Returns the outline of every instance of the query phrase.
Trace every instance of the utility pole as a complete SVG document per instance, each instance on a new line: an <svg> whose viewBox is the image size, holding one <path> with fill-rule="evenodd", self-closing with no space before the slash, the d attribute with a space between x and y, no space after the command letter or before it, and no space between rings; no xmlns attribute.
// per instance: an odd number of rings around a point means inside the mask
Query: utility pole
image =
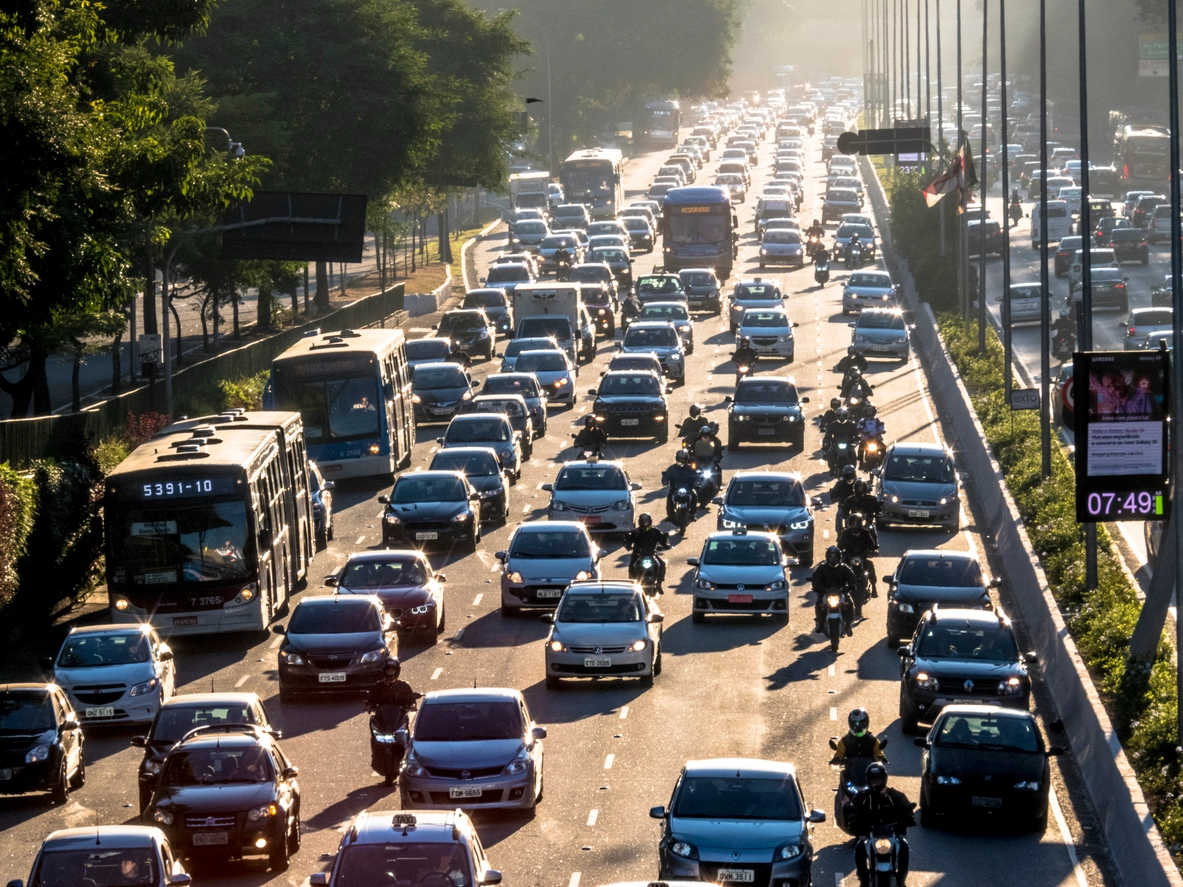
<svg viewBox="0 0 1183 887"><path fill-rule="evenodd" d="M1079 328L1078 338L1080 350L1091 351L1093 347L1092 324L1092 287L1091 260L1092 242L1089 197L1090 191L1087 86L1086 29L1086 9L1085 0L1078 0L1078 58L1079 66L1081 182L1082 194L1080 228L1083 239L1082 243L1081 310L1078 318ZM1098 580L1097 559L1097 534L1095 521L1085 524L1086 541L1086 588L1096 589ZM1178 175L1171 175L1172 182Z"/></svg>
<svg viewBox="0 0 1183 887"><path fill-rule="evenodd" d="M1170 164L1172 306L1175 311L1183 311L1183 252L1179 241L1183 231L1179 215L1181 207L1181 193L1179 177L1180 153L1177 15L1176 0L1168 0L1168 36L1170 124ZM1175 323L1173 331L1173 343L1175 350L1171 360L1171 413L1175 429L1183 413L1183 349L1183 327ZM1170 449L1173 466L1171 489L1172 507L1170 523L1178 527L1178 517L1183 511L1183 500L1179 479L1183 477L1183 449L1175 439ZM1178 559L1183 550L1183 534L1174 532L1176 565L1182 562ZM1176 619L1176 650L1183 649L1179 645L1183 640L1183 620ZM1178 713L1178 737L1183 738L1183 706ZM1183 689L1183 669L1177 669L1177 689Z"/></svg>
<svg viewBox="0 0 1183 887"><path fill-rule="evenodd" d="M979 274L977 291L978 299L978 347L981 354L985 354L986 308L986 233L985 214L988 174L987 154L988 150L988 119L987 114L988 92L987 76L988 44L988 0L983 0L982 39L981 152L981 205L983 209L983 217L979 225L980 242L979 263Z"/></svg>
<svg viewBox="0 0 1183 887"><path fill-rule="evenodd" d="M1049 255L1047 209L1048 194L1046 177L1041 175L1040 206L1040 273L1041 295L1041 378L1042 382L1041 403L1041 475L1045 480L1051 478L1051 419L1052 395L1050 357L1050 293L1048 263ZM1048 162L1046 34L1046 0L1040 0L1040 149L1041 168L1046 170Z"/></svg>
<svg viewBox="0 0 1183 887"><path fill-rule="evenodd" d="M1001 107L1000 136L1001 188L1005 207L1009 197L1009 170L1010 162L1008 136L1007 66L1006 47L1005 0L999 0ZM1013 344L1011 316L1011 286L1010 231L1009 219L1005 213L1002 221L1003 233L1003 284L1002 295L1006 309L1004 321L1004 384L1006 401L1009 407L1013 382Z"/></svg>

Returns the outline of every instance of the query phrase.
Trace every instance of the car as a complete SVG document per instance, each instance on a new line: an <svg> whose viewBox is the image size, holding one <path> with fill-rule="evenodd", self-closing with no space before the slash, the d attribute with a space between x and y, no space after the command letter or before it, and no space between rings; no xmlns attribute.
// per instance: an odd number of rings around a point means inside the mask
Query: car
<svg viewBox="0 0 1183 887"><path fill-rule="evenodd" d="M444 337L426 337L421 339L408 340L405 345L408 364L413 371L417 366L427 363L438 363L446 361L451 353L451 343L449 339Z"/></svg>
<svg viewBox="0 0 1183 887"><path fill-rule="evenodd" d="M844 213L861 211L863 204L858 192L852 188L841 188L836 187L827 189L823 202L821 220L823 224L829 221L838 220Z"/></svg>
<svg viewBox="0 0 1183 887"><path fill-rule="evenodd" d="M644 594L636 582L617 580L582 580L570 582L555 611L541 618L552 627L544 644L544 660L547 689L559 689L563 678L620 676L639 678L643 686L651 686L655 677L662 672L662 623L664 618L654 599Z"/></svg>
<svg viewBox="0 0 1183 887"><path fill-rule="evenodd" d="M658 846L659 878L673 885L675 879L701 880L719 884L747 883L759 887L812 884L812 825L825 822L825 812L807 807L795 767L790 763L743 758L721 758L687 761L677 778L668 807L652 807L649 815L663 823Z"/></svg>
<svg viewBox="0 0 1183 887"><path fill-rule="evenodd" d="M1131 190L1124 193L1122 209L1126 217L1129 217L1140 198L1144 196L1154 196L1155 192L1147 190Z"/></svg>
<svg viewBox="0 0 1183 887"><path fill-rule="evenodd" d="M405 809L478 809L507 808L524 810L531 816L542 793L546 729L532 721L526 701L518 690L499 688L471 688L429 692L421 701L400 778L401 806Z"/></svg>
<svg viewBox="0 0 1183 887"><path fill-rule="evenodd" d="M1129 311L1129 295L1127 287L1129 280L1118 266L1101 266L1092 268L1091 277L1092 306L1095 311L1110 308L1123 313ZM1073 301L1078 307L1083 298L1083 282L1077 282L1073 292Z"/></svg>
<svg viewBox="0 0 1183 887"><path fill-rule="evenodd" d="M547 418L546 397L536 376L532 373L498 373L487 376L481 390L484 395L505 395L512 394L521 396L525 402L528 409L536 438L544 437L547 429Z"/></svg>
<svg viewBox="0 0 1183 887"><path fill-rule="evenodd" d="M749 309L774 309L783 307L783 296L781 290L774 283L765 281L758 277L751 280L741 280L734 285L729 302L729 328L732 333L736 332L742 319L744 312Z"/></svg>
<svg viewBox="0 0 1183 887"><path fill-rule="evenodd" d="M652 436L660 443L667 442L670 434L666 385L661 375L649 369L609 371L603 374L599 387L588 392L595 398L592 414L612 439L623 437Z"/></svg>
<svg viewBox="0 0 1183 887"><path fill-rule="evenodd" d="M901 558L893 574L881 579L888 588L886 626L886 641L889 648L897 648L900 640L912 637L921 616L935 605L969 609L992 609L990 589L999 587L999 580L985 578L976 555L972 552L928 549L909 549Z"/></svg>
<svg viewBox="0 0 1183 887"><path fill-rule="evenodd" d="M653 353L661 363L663 372L676 384L684 382L686 369L685 356L681 338L676 327L668 321L644 321L636 320L630 324L621 341L620 348L622 353Z"/></svg>
<svg viewBox="0 0 1183 887"><path fill-rule="evenodd" d="M983 235L984 237L984 254L989 255L997 255L1001 256L1004 242L1001 225L998 221L993 219L979 220L970 219L966 223L967 256L980 256L983 252Z"/></svg>
<svg viewBox="0 0 1183 887"><path fill-rule="evenodd" d="M744 194L751 186L751 169L745 160L737 159L722 159L717 168L718 173L714 185L719 186L724 186L720 179L724 177L738 176L738 181Z"/></svg>
<svg viewBox="0 0 1183 887"><path fill-rule="evenodd" d="M656 356L650 353L624 354L617 353L611 357L606 371L600 373L602 378L607 372L620 371L633 371L650 372L660 379L664 378L660 362Z"/></svg>
<svg viewBox="0 0 1183 887"><path fill-rule="evenodd" d="M827 188L838 188L854 190L858 194L860 198L864 196L864 187L861 179L856 176L843 174L841 171L831 171L828 178L827 183Z"/></svg>
<svg viewBox="0 0 1183 887"><path fill-rule="evenodd" d="M547 521L520 523L512 534L507 549L494 553L502 565L500 581L501 591L500 613L504 617L514 616L527 608L554 608L567 587L572 581L601 578L600 560L604 553L591 539L586 527L581 521Z"/></svg>
<svg viewBox="0 0 1183 887"><path fill-rule="evenodd" d="M554 337L523 337L514 339L507 343L502 355L502 362L500 368L500 374L506 374L515 372L517 358L523 351L532 350L558 350L560 346Z"/></svg>
<svg viewBox="0 0 1183 887"><path fill-rule="evenodd" d="M839 224L834 236L834 244L831 252L836 257L843 257L853 237L857 235L862 246L866 252L868 259L874 259L876 251L874 228L872 225L855 222L844 221Z"/></svg>
<svg viewBox="0 0 1183 887"><path fill-rule="evenodd" d="M558 232L550 235L541 242L538 249L539 263L539 269L541 273L554 273L557 269L554 257L559 248L565 250L568 254L573 265L583 261L583 249L578 239L570 232Z"/></svg>
<svg viewBox="0 0 1183 887"><path fill-rule="evenodd" d="M499 413L509 418L512 428L517 432L523 460L529 460L533 453L533 442L536 437L530 411L523 397L515 394L495 395L482 394L472 399L466 406L465 413L469 414L490 413Z"/></svg>
<svg viewBox="0 0 1183 887"><path fill-rule="evenodd" d="M299 850L301 843L299 775L272 735L258 726L244 724L232 730L192 735L176 744L167 754L150 805L152 822L166 834L177 853L191 860L266 855L272 872L286 871L291 855Z"/></svg>
<svg viewBox="0 0 1183 887"><path fill-rule="evenodd" d="M539 219L522 219L513 221L509 227L509 244L512 249L536 249L549 234L550 230L546 222Z"/></svg>
<svg viewBox="0 0 1183 887"><path fill-rule="evenodd" d="M1074 184L1065 184L1074 180L1070 177L1049 177L1047 184L1050 195L1054 195L1054 199L1062 200L1066 203L1071 214L1078 215L1081 210L1082 188Z"/></svg>
<svg viewBox="0 0 1183 887"><path fill-rule="evenodd" d="M490 266L485 277L479 280L482 287L493 287L502 289L510 295L519 284L528 284L537 282L538 278L537 272L525 263L500 263Z"/></svg>
<svg viewBox="0 0 1183 887"><path fill-rule="evenodd" d="M901 676L899 712L902 732L915 733L921 720L932 721L946 705L962 703L987 703L1026 710L1029 704L1031 685L1027 665L1035 661L1034 653L1020 654L1009 618L999 611L937 607L922 616L910 643L899 647Z"/></svg>
<svg viewBox="0 0 1183 887"><path fill-rule="evenodd" d="M1171 336L1173 329L1173 310L1169 308L1143 308L1132 310L1126 320L1120 324L1125 328L1124 350L1141 350L1146 342L1160 336Z"/></svg>
<svg viewBox="0 0 1183 887"><path fill-rule="evenodd" d="M387 548L416 543L421 546L432 544L462 544L474 550L480 539L481 508L479 494L461 473L454 471L418 471L398 476L389 495L379 496L379 502L385 506L382 515L382 545ZM474 444L457 442L456 447L466 447Z"/></svg>
<svg viewBox="0 0 1183 887"><path fill-rule="evenodd" d="M1107 246L1113 251L1116 262L1135 261L1145 266L1149 264L1149 249L1146 233L1137 227L1128 229L1114 229L1110 234Z"/></svg>
<svg viewBox="0 0 1183 887"><path fill-rule="evenodd" d="M910 351L910 336L909 329L899 308L866 308L859 315L856 321L850 324L852 331L851 344L859 354L865 357L876 357L907 361Z"/></svg>
<svg viewBox="0 0 1183 887"><path fill-rule="evenodd" d="M325 691L337 693L367 690L382 680L383 665L395 654L393 648L395 621L385 611L382 600L374 594L347 593L303 598L294 609L279 650L279 686L281 699L294 699L298 693Z"/></svg>
<svg viewBox="0 0 1183 887"><path fill-rule="evenodd" d="M1047 747L1034 717L1030 713L992 705L946 705L926 737L914 741L924 749L919 800L921 824L928 829L939 824L942 817L952 814L962 823L970 815L1001 816L1007 823L1022 822L1041 835L1047 828L1050 785L1049 757L1064 754L1062 747Z"/></svg>
<svg viewBox="0 0 1183 887"><path fill-rule="evenodd" d="M625 255L629 257L629 238L627 232L619 233L600 234L588 237L587 253L604 249L613 249L622 251ZM607 224L619 224L612 222Z"/></svg>
<svg viewBox="0 0 1183 887"><path fill-rule="evenodd" d="M65 691L55 684L11 683L0 685L0 733L5 738L0 750L0 789L0 796L45 791L56 805L65 805L70 790L82 787L85 782L84 738L81 721Z"/></svg>
<svg viewBox="0 0 1183 887"><path fill-rule="evenodd" d="M28 885L99 885L149 887L188 887L192 878L182 866L164 833L156 827L132 825L93 825L54 831L43 840L30 870ZM24 887L24 881L8 881L8 887Z"/></svg>
<svg viewBox="0 0 1183 887"><path fill-rule="evenodd" d="M684 287L689 310L708 311L717 314L722 311L722 300L720 284L716 275L712 269L703 269L696 268L682 270L677 274Z"/></svg>
<svg viewBox="0 0 1183 887"><path fill-rule="evenodd" d="M621 221L628 233L631 249L638 251L653 252L655 245L655 235L653 227L646 219L640 216L622 216Z"/></svg>
<svg viewBox="0 0 1183 887"><path fill-rule="evenodd" d="M607 265L615 278L618 287L618 291L629 292L632 286L632 267L633 261L626 250L618 246L600 245L587 250L586 262L598 263Z"/></svg>
<svg viewBox="0 0 1183 887"><path fill-rule="evenodd" d="M580 203L557 204L551 211L552 230L574 229L585 230L591 222L590 212L586 206Z"/></svg>
<svg viewBox="0 0 1183 887"><path fill-rule="evenodd" d="M1043 304L1041 284L1037 281L1011 284L1009 302L1001 294L995 298L1002 306L1002 323L1006 323L1008 311L1010 324L1041 322ZM1055 304L1050 304L1049 310L1053 318L1058 310ZM1057 302L1059 297L1052 294L1049 298L1049 303Z"/></svg>
<svg viewBox="0 0 1183 887"><path fill-rule="evenodd" d="M414 549L353 552L340 570L325 579L325 585L334 588L337 595L365 595L377 597L402 639L420 635L433 645L447 623L443 586L447 576L436 571L422 551Z"/></svg>
<svg viewBox="0 0 1183 887"><path fill-rule="evenodd" d="M417 422L425 423L446 421L460 412L462 407L472 400L476 384L464 367L454 362L419 364L411 380L412 402Z"/></svg>
<svg viewBox="0 0 1183 887"><path fill-rule="evenodd" d="M1144 228L1148 226L1155 209L1160 204L1169 202L1168 198L1161 194L1150 194L1139 198L1128 215L1133 226L1137 228Z"/></svg>
<svg viewBox="0 0 1183 887"><path fill-rule="evenodd" d="M577 371L567 353L557 348L537 349L520 351L513 368L515 372L534 374L546 395L548 404L564 403L570 407L574 406L576 397L575 390Z"/></svg>
<svg viewBox="0 0 1183 887"><path fill-rule="evenodd" d="M477 493L481 502L480 516L482 521L504 523L508 520L510 475L501 465L494 450L486 446L471 447L453 447L440 450L433 455L428 470L460 472Z"/></svg>
<svg viewBox="0 0 1183 887"><path fill-rule="evenodd" d="M1127 230L1133 227L1127 218L1121 218L1109 213L1098 220L1095 235L1095 246L1104 246L1108 244L1110 234L1115 230ZM1152 222L1150 241L1155 242L1154 227ZM1167 211L1169 221L1169 205ZM1156 207L1156 219L1158 210Z"/></svg>
<svg viewBox="0 0 1183 887"><path fill-rule="evenodd" d="M802 267L805 261L804 246L799 232L791 230L766 230L762 240L759 253L760 268L764 268L768 264L787 264Z"/></svg>
<svg viewBox="0 0 1183 887"><path fill-rule="evenodd" d="M1163 240L1170 241L1171 231L1171 208L1169 202L1156 206L1148 224L1149 230L1148 237L1149 243L1156 244ZM1098 235L1098 246L1102 239Z"/></svg>
<svg viewBox="0 0 1183 887"><path fill-rule="evenodd" d="M334 527L332 501L336 482L325 480L316 462L308 461L309 493L313 519L315 544L317 551L325 549L334 536Z"/></svg>
<svg viewBox="0 0 1183 887"><path fill-rule="evenodd" d="M514 252L503 252L496 254L490 265L507 264L523 264L527 266L536 277L538 273L538 263L537 256L532 251L518 251Z"/></svg>
<svg viewBox="0 0 1183 887"><path fill-rule="evenodd" d="M608 339L615 339L616 323L615 313L619 304L614 294L616 286L615 280L607 266L596 265L604 268L612 282L610 284L602 282L582 283L581 289L582 304L592 321L596 334Z"/></svg>
<svg viewBox="0 0 1183 887"><path fill-rule="evenodd" d="M43 661L43 666L52 670L54 683L66 693L82 724L116 723L125 724L148 724L153 720L161 704L173 696L176 683L176 669L172 651L150 624L76 626L70 630L56 656Z"/></svg>
<svg viewBox="0 0 1183 887"><path fill-rule="evenodd" d="M796 559L796 565L808 568L814 563L814 517L800 475L784 472L762 471L740 471L733 475L723 496L717 498L717 531L744 529L769 532L778 536L783 551Z"/></svg>
<svg viewBox="0 0 1183 887"><path fill-rule="evenodd" d="M938 524L953 532L960 530L960 479L955 468L952 452L941 444L896 442L888 447L882 466L873 472L875 493L881 505L875 524L884 530L894 523L915 525Z"/></svg>
<svg viewBox="0 0 1183 887"><path fill-rule="evenodd" d="M281 734L273 729L265 707L256 693L230 692L185 694L173 697L162 704L146 735L132 736L131 746L145 749L138 770L139 798L138 810L142 813L148 810L163 762L175 744L196 731L209 733L243 724L252 724L271 732L278 738Z"/></svg>
<svg viewBox="0 0 1183 887"><path fill-rule="evenodd" d="M520 478L522 472L523 454L522 433L515 429L509 417L500 412L488 413L483 412L456 416L450 422L443 437L436 439L442 448L481 446L491 448L496 453L502 469L506 471L514 484ZM527 355L535 352L523 352Z"/></svg>
<svg viewBox="0 0 1183 887"><path fill-rule="evenodd" d="M687 303L683 301L649 301L642 306L637 321L662 321L672 323L682 340L684 350L686 355L691 355L694 351L694 333L693 324L690 317Z"/></svg>
<svg viewBox="0 0 1183 887"><path fill-rule="evenodd" d="M624 533L633 530L636 507L634 492L643 488L640 483L631 482L622 463L618 461L596 460L572 460L563 464L554 482L543 484L542 490L551 494L547 509L548 519L561 521L574 520L582 522L590 531Z"/></svg>
<svg viewBox="0 0 1183 887"><path fill-rule="evenodd" d="M890 273L885 271L856 271L851 273L843 283L842 304L842 312L844 316L851 312L857 312L870 307L880 307L895 308L899 288L892 280Z"/></svg>
<svg viewBox="0 0 1183 887"><path fill-rule="evenodd" d="M732 203L745 203L748 185L742 173L719 173L711 184L715 187L722 188L728 191Z"/></svg>
<svg viewBox="0 0 1183 887"><path fill-rule="evenodd" d="M364 810L343 828L341 840L329 871L310 874L309 887L353 887L357 884L444 884L463 887L485 887L502 883L501 872L491 868L471 819L458 808L447 812Z"/></svg>
<svg viewBox="0 0 1183 887"><path fill-rule="evenodd" d="M651 202L655 203L659 209L663 206L666 193L670 190L677 186L672 184L656 183L651 184L646 193Z"/></svg>
<svg viewBox="0 0 1183 887"><path fill-rule="evenodd" d="M572 267L569 282L581 284L585 305L588 292L600 287L607 288L613 301L617 298L619 291L617 280L610 266L606 263L586 261Z"/></svg>
<svg viewBox="0 0 1183 887"><path fill-rule="evenodd" d="M589 238L606 235L614 235L627 238L628 234L626 229L622 226L620 222L614 219L591 222L586 228L585 232Z"/></svg>
<svg viewBox="0 0 1183 887"><path fill-rule="evenodd" d="M792 363L795 357L795 339L793 330L798 324L790 320L785 308L757 309L752 308L745 311L741 319L736 335L737 344L742 339L748 339L752 348L760 356L783 357L787 362Z"/></svg>
<svg viewBox="0 0 1183 887"><path fill-rule="evenodd" d="M685 288L679 275L658 273L642 276L637 280L634 292L638 301L642 305L650 301L660 301L683 300L687 298Z"/></svg>
<svg viewBox="0 0 1183 887"><path fill-rule="evenodd" d="M782 551L779 537L773 533L757 532L739 528L709 534L699 557L688 558L687 563L695 568L692 580L693 598L692 622L704 623L707 615L769 615L787 625L789 617L788 605L789 595L786 568L789 562Z"/></svg>
<svg viewBox="0 0 1183 887"><path fill-rule="evenodd" d="M1054 273L1057 278L1062 278L1068 276L1070 266L1076 254L1083 248L1084 237L1076 235L1062 237L1054 257Z"/></svg>
<svg viewBox="0 0 1183 887"><path fill-rule="evenodd" d="M486 287L468 291L462 300L461 309L482 309L495 329L497 335L503 338L511 338L515 328L512 310L505 290L493 287Z"/></svg>

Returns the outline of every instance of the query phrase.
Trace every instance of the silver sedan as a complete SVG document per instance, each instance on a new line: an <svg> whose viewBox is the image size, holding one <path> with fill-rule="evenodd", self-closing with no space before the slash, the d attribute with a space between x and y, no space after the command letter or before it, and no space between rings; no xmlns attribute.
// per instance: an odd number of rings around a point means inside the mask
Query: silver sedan
<svg viewBox="0 0 1183 887"><path fill-rule="evenodd" d="M545 644L546 686L551 689L558 689L562 678L615 676L640 678L643 684L650 685L662 668L661 640L663 616L652 599L643 594L639 585L629 581L573 581L564 594L555 615L542 617L553 626Z"/></svg>

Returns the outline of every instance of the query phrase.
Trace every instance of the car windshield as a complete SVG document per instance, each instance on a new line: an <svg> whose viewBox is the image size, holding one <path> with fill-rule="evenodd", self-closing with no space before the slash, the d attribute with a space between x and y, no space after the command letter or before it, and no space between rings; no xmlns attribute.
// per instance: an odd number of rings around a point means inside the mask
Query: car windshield
<svg viewBox="0 0 1183 887"><path fill-rule="evenodd" d="M848 286L857 287L891 288L892 284L891 279L886 275L860 272L850 275L847 282Z"/></svg>
<svg viewBox="0 0 1183 887"><path fill-rule="evenodd" d="M10 692L0 695L0 734L13 733L25 734L40 733L53 729L56 724L52 704L47 694L36 692Z"/></svg>
<svg viewBox="0 0 1183 887"><path fill-rule="evenodd" d="M622 250L599 247L590 251L588 257L590 261L601 262L611 264L628 264L628 257Z"/></svg>
<svg viewBox="0 0 1183 887"><path fill-rule="evenodd" d="M800 245L800 236L796 231L774 229L767 232L764 239L764 243L779 244Z"/></svg>
<svg viewBox="0 0 1183 887"><path fill-rule="evenodd" d="M513 229L515 234L519 235L524 234L536 235L541 234L546 234L547 228L544 222L536 220L523 220L514 224Z"/></svg>
<svg viewBox="0 0 1183 887"><path fill-rule="evenodd" d="M742 777L737 775L721 777L684 777L681 781L673 806L672 815L679 818L700 818L714 820L799 820L802 814L799 794L791 777Z"/></svg>
<svg viewBox="0 0 1183 887"><path fill-rule="evenodd" d="M839 226L835 236L838 239L845 239L857 235L861 241L865 241L873 239L874 233L870 227L865 225L847 223Z"/></svg>
<svg viewBox="0 0 1183 887"><path fill-rule="evenodd" d="M378 560L367 559L351 561L347 563L339 579L339 587L351 589L365 589L404 586L419 586L428 581L428 571L415 556L402 556Z"/></svg>
<svg viewBox="0 0 1183 887"><path fill-rule="evenodd" d="M876 311L865 311L860 315L856 329L877 329L902 331L906 328L902 315L894 312Z"/></svg>
<svg viewBox="0 0 1183 887"><path fill-rule="evenodd" d="M135 887L139 885L154 885L160 883L156 851L150 843L142 847L105 849L100 846L84 849L48 851L41 856L31 882L36 887L76 887L81 884L90 887ZM96 846L101 839L96 835Z"/></svg>
<svg viewBox="0 0 1183 887"><path fill-rule="evenodd" d="M755 284L747 284L736 287L734 298L741 301L748 300L760 300L765 301L781 299L781 293L774 287L769 285Z"/></svg>
<svg viewBox="0 0 1183 887"><path fill-rule="evenodd" d="M523 372L560 372L568 369L564 353L556 351L547 352L528 352L521 355L515 365L516 370Z"/></svg>
<svg viewBox="0 0 1183 887"><path fill-rule="evenodd" d="M331 603L312 606L297 606L287 629L288 635L298 634L332 634L367 633L380 631L382 626L379 614L368 600L347 597L339 599L332 599Z"/></svg>
<svg viewBox="0 0 1183 887"><path fill-rule="evenodd" d="M1094 282L1104 282L1109 283L1122 282L1124 271L1118 268L1109 268L1102 267L1093 269L1092 273Z"/></svg>
<svg viewBox="0 0 1183 887"><path fill-rule="evenodd" d="M642 308L640 319L645 320L668 321L683 321L688 319L688 314L684 304L672 305L657 303L650 303Z"/></svg>
<svg viewBox="0 0 1183 887"><path fill-rule="evenodd" d="M472 887L474 882L468 855L461 843L428 843L387 841L382 843L355 844L344 849L341 853L333 881L335 887Z"/></svg>
<svg viewBox="0 0 1183 887"><path fill-rule="evenodd" d="M619 467L608 465L578 467L563 467L553 487L557 491L578 491L605 490L622 491L628 488L623 472Z"/></svg>
<svg viewBox="0 0 1183 887"><path fill-rule="evenodd" d="M789 325L788 317L781 312L762 312L749 309L744 315L742 321L742 327L767 328L783 328Z"/></svg>
<svg viewBox="0 0 1183 887"><path fill-rule="evenodd" d="M463 307L468 308L505 308L505 297L501 291L496 290L494 291L476 291L470 292L465 296Z"/></svg>
<svg viewBox="0 0 1183 887"><path fill-rule="evenodd" d="M507 344L504 353L504 357L508 358L517 357L521 352L531 350L543 349L548 348L553 350L556 346L555 340L539 338L519 338L511 341Z"/></svg>
<svg viewBox="0 0 1183 887"><path fill-rule="evenodd" d="M460 366L454 364L446 367L429 367L421 366L416 369L413 380L414 388L421 390L430 390L468 387L468 378Z"/></svg>
<svg viewBox="0 0 1183 887"><path fill-rule="evenodd" d="M461 421L453 420L448 427L445 437L447 444L484 441L506 442L510 440L512 436L508 422L504 418L478 416L480 417L466 417ZM458 498L463 498L463 490L458 485L453 489L442 489L439 491L456 493Z"/></svg>
<svg viewBox="0 0 1183 887"><path fill-rule="evenodd" d="M442 360L448 356L450 349L449 343L445 341L434 341L419 340L407 342L405 346L407 359L413 361Z"/></svg>
<svg viewBox="0 0 1183 887"><path fill-rule="evenodd" d="M437 471L455 471L463 473L468 477L487 477L496 475L500 472L497 459L492 453L485 454L471 453L458 453L447 450L440 450L433 458L428 470Z"/></svg>
<svg viewBox="0 0 1183 887"><path fill-rule="evenodd" d="M727 504L738 507L773 507L780 508L805 506L805 491L803 486L798 480L785 480L733 480L729 486L726 500Z"/></svg>
<svg viewBox="0 0 1183 887"><path fill-rule="evenodd" d="M430 701L422 704L415 724L414 737L415 742L435 742L480 741L522 739L524 735L521 707L514 700L495 700L463 702L441 701Z"/></svg>
<svg viewBox="0 0 1183 887"><path fill-rule="evenodd" d="M510 550L510 558L558 559L590 557L591 553L587 537L583 533L564 530L527 529L523 528L515 534Z"/></svg>
<svg viewBox="0 0 1183 887"><path fill-rule="evenodd" d="M648 373L612 375L605 376L600 385L598 393L602 396L633 396L640 397L644 396L657 397L663 393L661 384L657 378Z"/></svg>
<svg viewBox="0 0 1183 887"><path fill-rule="evenodd" d="M676 345L678 340L676 331L669 327L653 328L642 328L631 325L623 340L623 347L632 348L670 347Z"/></svg>
<svg viewBox="0 0 1183 887"><path fill-rule="evenodd" d="M212 704L186 705L171 704L162 707L153 726L150 738L150 742L175 744L191 731L200 728L239 724L254 724L256 721L250 705L245 703L214 703Z"/></svg>
<svg viewBox="0 0 1183 887"><path fill-rule="evenodd" d="M139 630L119 634L77 635L67 638L56 664L64 669L149 662L150 649L147 637Z"/></svg>
<svg viewBox="0 0 1183 887"><path fill-rule="evenodd" d="M634 231L649 232L650 228L648 222L643 218L639 216L627 216L621 219L627 231Z"/></svg>
<svg viewBox="0 0 1183 887"><path fill-rule="evenodd" d="M569 251L576 248L577 243L574 237L567 235L556 236L556 235L545 237L541 242L539 248L542 250L556 250L563 247Z"/></svg>
<svg viewBox="0 0 1183 887"><path fill-rule="evenodd" d="M170 754L161 777L161 784L176 787L238 783L258 784L274 780L274 773L270 758L264 749L252 746L236 748L205 748L181 749Z"/></svg>
<svg viewBox="0 0 1183 887"><path fill-rule="evenodd" d="M608 282L612 281L612 274L610 269L596 264L581 264L573 268L570 275L570 280L574 282L589 283Z"/></svg>
<svg viewBox="0 0 1183 887"><path fill-rule="evenodd" d="M519 394L528 399L539 397L538 385L534 376L522 376L517 378L505 376L488 376L481 391L486 394Z"/></svg>
<svg viewBox="0 0 1183 887"><path fill-rule="evenodd" d="M438 329L440 333L478 330L486 327L486 320L481 314L467 313L447 314L441 318Z"/></svg>
<svg viewBox="0 0 1183 887"><path fill-rule="evenodd" d="M1034 753L1039 751L1039 739L1033 719L1023 716L1003 716L949 713L942 722L934 738L934 745L970 748L983 748Z"/></svg>
<svg viewBox="0 0 1183 887"><path fill-rule="evenodd" d="M556 617L556 623L634 623L642 620L643 609L637 593L604 594L581 594L573 595L569 593L563 600Z"/></svg>
<svg viewBox="0 0 1183 887"><path fill-rule="evenodd" d="M775 566L781 563L779 544L764 538L745 538L741 536L734 536L720 539L712 539L707 542L703 552L702 560L703 564L734 566Z"/></svg>
<svg viewBox="0 0 1183 887"><path fill-rule="evenodd" d="M977 560L970 558L949 558L937 556L928 557L915 555L910 555L906 559L899 574L898 583L906 585L950 587L980 587L984 585L981 570Z"/></svg>
<svg viewBox="0 0 1183 887"><path fill-rule="evenodd" d="M464 486L459 479L451 476L443 476L417 477L413 475L404 475L396 482L390 497L391 504L402 504L463 501L466 497Z"/></svg>
<svg viewBox="0 0 1183 887"><path fill-rule="evenodd" d="M896 481L908 483L940 483L949 484L954 482L954 469L951 461L946 455L912 455L901 453L893 453L883 473L883 479L887 481Z"/></svg>
<svg viewBox="0 0 1183 887"><path fill-rule="evenodd" d="M1018 658L1016 643L1010 629L999 625L985 626L970 626L954 624L943 624L938 620L934 620L922 631L916 646L916 655L923 658L946 658L966 660L980 660L996 662L1015 662Z"/></svg>
<svg viewBox="0 0 1183 887"><path fill-rule="evenodd" d="M737 388L735 399L736 404L766 404L770 403L781 404L797 403L798 399L796 390L792 385L777 381L745 381Z"/></svg>

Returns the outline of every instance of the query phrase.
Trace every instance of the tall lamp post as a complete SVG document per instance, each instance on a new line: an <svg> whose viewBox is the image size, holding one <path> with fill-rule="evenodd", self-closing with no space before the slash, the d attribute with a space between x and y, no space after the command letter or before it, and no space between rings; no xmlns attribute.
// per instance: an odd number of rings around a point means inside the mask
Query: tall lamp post
<svg viewBox="0 0 1183 887"><path fill-rule="evenodd" d="M528 21L535 25L543 35L546 57L547 95L547 131L548 153L548 170L552 176L555 172L555 161L553 137L553 113L551 55L551 49L548 32L540 22L532 17L518 11L517 13L523 20Z"/></svg>

